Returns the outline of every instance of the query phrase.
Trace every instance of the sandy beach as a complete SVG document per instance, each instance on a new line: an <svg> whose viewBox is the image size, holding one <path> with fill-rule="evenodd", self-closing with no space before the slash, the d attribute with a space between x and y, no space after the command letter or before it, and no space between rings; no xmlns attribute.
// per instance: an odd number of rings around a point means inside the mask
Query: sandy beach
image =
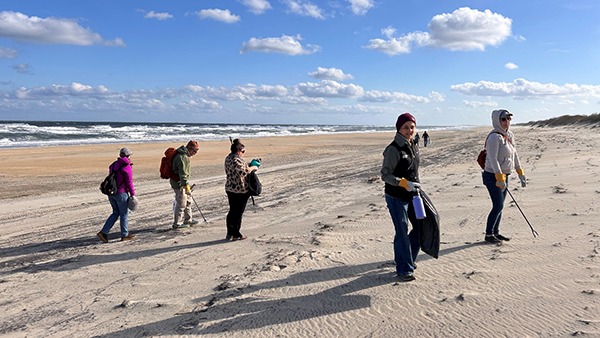
<svg viewBox="0 0 600 338"><path fill-rule="evenodd" d="M0 336L13 337L403 337L600 337L600 134L595 128L577 127L513 127L528 183L527 188L521 188L513 174L508 187L539 236L535 238L514 202L506 200L500 231L513 239L500 245L483 244L485 222L491 203L476 160L489 127L460 131L430 132L433 144L421 150L420 176L423 188L436 206L441 218L441 243L439 260L420 253L414 282L401 283L395 275L392 244L394 228L385 203L380 171L383 149L392 141L392 133L304 136L245 139L245 159L263 158L259 173L264 193L247 206L242 226L246 241L225 241L225 218L228 208L224 187L223 161L229 150L229 141L200 142L200 151L192 160L192 182L199 186L193 194L208 222L204 223L194 205L194 214L200 226L182 230L171 230L173 193L167 181L159 178L158 169L164 149L181 143L114 144L8 149L0 150ZM112 210L106 198L97 188L123 145L132 149L134 181L141 208L129 214L129 228L137 239L120 243L117 222L109 235L110 244L103 243L95 236Z"/></svg>

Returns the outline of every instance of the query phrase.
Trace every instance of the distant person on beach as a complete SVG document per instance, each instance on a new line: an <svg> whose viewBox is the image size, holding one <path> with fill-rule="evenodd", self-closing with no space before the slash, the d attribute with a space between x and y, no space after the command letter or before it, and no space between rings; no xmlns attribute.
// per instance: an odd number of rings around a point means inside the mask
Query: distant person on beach
<svg viewBox="0 0 600 338"><path fill-rule="evenodd" d="M224 165L226 176L226 183L225 188L229 203L229 211L227 215L226 222L227 232L226 239L234 241L246 239L247 236L242 235L240 231L241 227L242 219L250 193L246 179L246 177L249 173L258 169L259 164L255 166L251 166L241 158L245 151L245 146L241 143L239 139L234 139L231 144L230 149L230 153L225 159Z"/></svg>
<svg viewBox="0 0 600 338"><path fill-rule="evenodd" d="M190 140L186 146L182 145L177 149L177 153L173 156L172 163L172 167L175 177L170 179L170 183L175 195L174 220L172 227L173 229L186 228L198 224L198 220L193 220L191 205L192 201L191 196L191 190L189 184L189 180L191 173L191 163L190 158L197 154L199 147L196 141Z"/></svg>
<svg viewBox="0 0 600 338"><path fill-rule="evenodd" d="M418 170L419 166L419 148L413 139L416 127L416 119L408 112L399 116L396 123L397 132L392 143L386 147L383 153L384 158L380 176L385 183L385 199L395 227L394 248L396 272L400 279L404 281L410 281L414 280L415 261L420 249L420 243L418 222L413 212L409 212L409 208L413 209L412 200L420 186ZM408 233L408 222L409 218L413 229Z"/></svg>
<svg viewBox="0 0 600 338"><path fill-rule="evenodd" d="M419 143L420 137L418 133L416 133L414 137L414 142L418 147Z"/></svg>
<svg viewBox="0 0 600 338"><path fill-rule="evenodd" d="M118 159L109 166L109 174L115 172L116 183L118 188L117 192L113 195L107 196L112 207L112 213L106 221L102 229L97 235L103 242L108 243L108 233L118 218L120 222L121 241L133 240L136 236L131 234L128 229L128 216L129 212L128 203L129 194L135 197L135 192L132 179L132 164L129 159L132 154L131 150L127 148L121 148Z"/></svg>
<svg viewBox="0 0 600 338"><path fill-rule="evenodd" d="M499 233L499 226L502 214L503 207L508 187L508 176L515 168L517 173L522 187L526 187L526 178L524 175L515 145L513 133L509 129L513 114L506 110L502 109L492 111L492 122L493 130L486 136L485 147L487 153L484 170L482 174L483 182L489 193L493 205L487 219L485 241L489 243L501 243L501 241L508 241L511 239L504 236Z"/></svg>
<svg viewBox="0 0 600 338"><path fill-rule="evenodd" d="M427 132L428 131L424 131L423 135L424 147L428 147L426 146L428 145L430 141L429 136Z"/></svg>

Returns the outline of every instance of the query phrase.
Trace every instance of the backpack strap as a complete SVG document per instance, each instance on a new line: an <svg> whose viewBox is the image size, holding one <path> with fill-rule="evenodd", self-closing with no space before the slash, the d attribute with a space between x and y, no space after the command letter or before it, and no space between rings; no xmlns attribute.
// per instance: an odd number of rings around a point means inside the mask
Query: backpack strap
<svg viewBox="0 0 600 338"><path fill-rule="evenodd" d="M503 137L512 145L512 143L505 135L501 133L496 131L492 131L491 134L490 132L486 138L484 145L484 149L485 149L487 145L487 141L490 135L496 133L494 134L499 134Z"/></svg>

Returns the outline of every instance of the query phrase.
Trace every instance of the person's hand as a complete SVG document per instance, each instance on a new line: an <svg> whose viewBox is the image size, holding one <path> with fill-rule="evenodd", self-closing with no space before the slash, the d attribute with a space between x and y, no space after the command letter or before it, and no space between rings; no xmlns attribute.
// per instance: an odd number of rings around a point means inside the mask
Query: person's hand
<svg viewBox="0 0 600 338"><path fill-rule="evenodd" d="M184 186L184 191L186 195L191 196L191 190L189 185L185 185L187 186Z"/></svg>
<svg viewBox="0 0 600 338"><path fill-rule="evenodd" d="M524 189L525 188L527 184L523 169L518 169L520 170L517 170L518 177L521 183L521 185Z"/></svg>
<svg viewBox="0 0 600 338"><path fill-rule="evenodd" d="M506 189L506 175L504 174L495 174L496 180L496 186L500 188L502 190Z"/></svg>
<svg viewBox="0 0 600 338"><path fill-rule="evenodd" d="M404 178L402 178L399 183L399 186L405 188L407 191L412 192L416 191L417 188L420 188L420 183L409 181Z"/></svg>

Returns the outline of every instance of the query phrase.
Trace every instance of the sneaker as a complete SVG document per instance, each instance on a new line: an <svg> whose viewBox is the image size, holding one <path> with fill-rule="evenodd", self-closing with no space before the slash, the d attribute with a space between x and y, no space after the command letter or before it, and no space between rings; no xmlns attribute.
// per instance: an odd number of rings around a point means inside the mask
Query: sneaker
<svg viewBox="0 0 600 338"><path fill-rule="evenodd" d="M98 232L97 235L103 242L108 243L108 240L107 235L102 232Z"/></svg>
<svg viewBox="0 0 600 338"><path fill-rule="evenodd" d="M503 236L499 234L494 235L496 238L502 241L510 241L510 238Z"/></svg>
<svg viewBox="0 0 600 338"><path fill-rule="evenodd" d="M188 224L182 224L178 225L173 225L172 228L175 229L185 228L189 228L191 226Z"/></svg>
<svg viewBox="0 0 600 338"><path fill-rule="evenodd" d="M132 240L136 238L136 236L131 234L130 232L127 236L121 238L121 241L127 241Z"/></svg>
<svg viewBox="0 0 600 338"><path fill-rule="evenodd" d="M196 220L192 220L190 221L184 222L185 225L193 226L198 224L200 222Z"/></svg>
<svg viewBox="0 0 600 338"><path fill-rule="evenodd" d="M412 274L407 274L405 275L398 275L398 277L401 281L405 282L409 282L414 280L417 278Z"/></svg>
<svg viewBox="0 0 600 338"><path fill-rule="evenodd" d="M247 239L247 236L242 236L240 237L234 237L230 240L234 241L243 240Z"/></svg>
<svg viewBox="0 0 600 338"><path fill-rule="evenodd" d="M494 244L498 244L502 243L502 241L493 235L489 235L491 236L486 235L484 241L485 239L485 242Z"/></svg>

